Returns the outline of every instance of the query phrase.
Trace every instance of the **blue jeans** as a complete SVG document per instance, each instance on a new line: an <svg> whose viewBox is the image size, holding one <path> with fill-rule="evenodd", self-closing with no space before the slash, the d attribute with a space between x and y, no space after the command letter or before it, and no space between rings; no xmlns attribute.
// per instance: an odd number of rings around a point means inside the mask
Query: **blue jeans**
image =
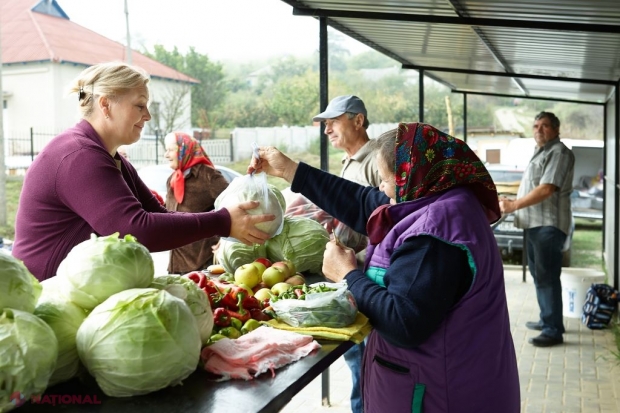
<svg viewBox="0 0 620 413"><path fill-rule="evenodd" d="M361 391L361 368L363 355L365 346L364 341L358 345L351 347L348 351L344 353L344 358L351 371L352 379L352 389L350 398L351 406L352 413L363 413L363 401Z"/></svg>
<svg viewBox="0 0 620 413"><path fill-rule="evenodd" d="M552 226L543 226L534 228L526 229L528 265L534 281L540 312L540 320L542 324L542 334L555 338L561 338L565 330L563 325L562 290L560 277L562 269L562 250L567 234Z"/></svg>

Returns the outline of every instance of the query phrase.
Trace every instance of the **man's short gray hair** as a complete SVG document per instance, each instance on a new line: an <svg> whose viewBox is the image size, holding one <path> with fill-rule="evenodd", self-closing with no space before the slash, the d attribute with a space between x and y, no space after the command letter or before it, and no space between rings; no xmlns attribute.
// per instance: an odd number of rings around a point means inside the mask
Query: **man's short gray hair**
<svg viewBox="0 0 620 413"><path fill-rule="evenodd" d="M362 114L362 116L364 116L364 121L362 126L366 129L369 127L369 122L368 118ZM359 113L346 112L348 119L352 119Z"/></svg>

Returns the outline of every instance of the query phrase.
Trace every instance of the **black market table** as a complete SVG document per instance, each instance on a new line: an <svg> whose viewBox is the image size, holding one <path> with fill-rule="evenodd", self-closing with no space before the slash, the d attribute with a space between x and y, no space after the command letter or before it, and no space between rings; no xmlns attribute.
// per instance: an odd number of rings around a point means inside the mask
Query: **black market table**
<svg viewBox="0 0 620 413"><path fill-rule="evenodd" d="M276 370L274 378L269 371L252 380L231 380L217 383L204 371L198 370L191 375L179 386L169 387L146 395L123 398L114 398L104 395L92 378L81 381L76 379L48 388L42 397L41 404L27 403L14 411L19 412L41 412L46 411L81 412L146 413L193 413L224 412L228 413L247 412L276 412L283 408L296 394L327 369L354 344L349 341L345 342L317 340L321 345L320 349L295 362ZM75 396L87 397L101 404L74 404L68 402L70 396L75 399ZM56 405L52 406L47 400L56 400ZM67 402L62 403L63 395Z"/></svg>

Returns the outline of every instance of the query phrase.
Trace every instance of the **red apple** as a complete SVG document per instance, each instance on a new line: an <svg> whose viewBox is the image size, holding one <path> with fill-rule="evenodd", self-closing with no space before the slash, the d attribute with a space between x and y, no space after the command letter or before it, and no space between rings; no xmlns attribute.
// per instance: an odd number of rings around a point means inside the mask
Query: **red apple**
<svg viewBox="0 0 620 413"><path fill-rule="evenodd" d="M254 262L259 262L263 264L266 268L269 268L272 264L270 260L266 258L262 257L258 257Z"/></svg>
<svg viewBox="0 0 620 413"><path fill-rule="evenodd" d="M305 279L302 274L298 273L286 279L285 282L292 285L302 285L306 283Z"/></svg>
<svg viewBox="0 0 620 413"><path fill-rule="evenodd" d="M271 267L269 268L277 267L275 268L280 268L284 274L284 279L288 278L295 273L291 273L290 268L286 262L284 261L279 261L274 263L273 263Z"/></svg>

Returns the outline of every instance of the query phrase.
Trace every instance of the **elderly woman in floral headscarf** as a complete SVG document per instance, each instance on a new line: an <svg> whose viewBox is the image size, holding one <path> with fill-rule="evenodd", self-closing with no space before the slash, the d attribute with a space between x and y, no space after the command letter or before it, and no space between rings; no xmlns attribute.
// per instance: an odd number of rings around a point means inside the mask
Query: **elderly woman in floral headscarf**
<svg viewBox="0 0 620 413"><path fill-rule="evenodd" d="M293 192L300 192L323 209L354 229L369 236L369 243L364 271L357 270L354 252L331 241L326 247L323 268L326 277L334 281L346 281L357 302L359 310L369 318L374 329L367 340L362 373L362 388L365 412L470 412L516 413L520 411L520 390L514 345L511 336L504 284L502 263L490 225L500 217L497 193L493 181L482 163L466 144L425 124L402 124L378 138L379 150L377 163L382 181L379 188L364 187L290 159L274 148L260 148L260 160L253 160L248 171L262 171L289 180Z"/></svg>
<svg viewBox="0 0 620 413"><path fill-rule="evenodd" d="M167 182L167 193L165 203L166 209L171 211L188 212L206 212L214 209L214 203L217 196L227 188L228 183L222 174L216 169L200 144L197 140L184 133L178 132L173 132L165 136L164 140L166 149L165 157L174 171ZM212 264L213 256L212 247L219 241L219 237L211 237L184 246L171 251L168 269L168 273L185 273L196 270L201 270Z"/></svg>

